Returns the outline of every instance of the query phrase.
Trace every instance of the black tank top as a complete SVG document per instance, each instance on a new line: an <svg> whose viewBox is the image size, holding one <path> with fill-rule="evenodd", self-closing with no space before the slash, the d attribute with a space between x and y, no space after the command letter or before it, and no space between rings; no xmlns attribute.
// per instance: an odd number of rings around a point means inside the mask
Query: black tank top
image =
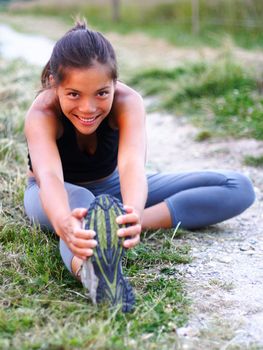
<svg viewBox="0 0 263 350"><path fill-rule="evenodd" d="M115 130L110 127L108 121L108 117L104 119L97 129L96 131L97 139L97 148L94 154L89 154L80 150L77 142L77 138L73 124L63 115L62 120L64 130L63 135L57 140L57 144L63 168L64 180L68 182L75 183L86 182L100 179L109 175L114 171L117 165L117 158L119 134L118 130ZM29 162L28 162L30 170L33 171L30 155L28 155Z"/></svg>

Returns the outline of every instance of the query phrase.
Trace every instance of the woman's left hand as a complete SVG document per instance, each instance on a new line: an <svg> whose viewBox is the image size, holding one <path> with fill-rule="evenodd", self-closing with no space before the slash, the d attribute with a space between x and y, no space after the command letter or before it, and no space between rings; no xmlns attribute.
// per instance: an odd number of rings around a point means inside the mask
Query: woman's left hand
<svg viewBox="0 0 263 350"><path fill-rule="evenodd" d="M126 237L128 238L124 240L123 245L126 248L131 248L137 245L140 241L140 236L142 228L141 225L141 221L140 216L135 210L133 207L125 205L124 208L126 210L126 214L119 216L115 219L118 224L129 224L129 226L127 227L120 228L117 232L118 236L121 237Z"/></svg>

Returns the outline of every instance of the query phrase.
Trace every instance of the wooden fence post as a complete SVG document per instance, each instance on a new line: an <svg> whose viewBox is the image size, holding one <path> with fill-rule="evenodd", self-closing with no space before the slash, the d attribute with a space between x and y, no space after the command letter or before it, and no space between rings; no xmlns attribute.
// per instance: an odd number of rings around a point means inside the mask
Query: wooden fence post
<svg viewBox="0 0 263 350"><path fill-rule="evenodd" d="M199 0L192 0L192 31L194 35L198 35L200 30L200 26L199 9Z"/></svg>
<svg viewBox="0 0 263 350"><path fill-rule="evenodd" d="M121 0L112 0L112 18L114 22L118 22L120 19L120 10Z"/></svg>

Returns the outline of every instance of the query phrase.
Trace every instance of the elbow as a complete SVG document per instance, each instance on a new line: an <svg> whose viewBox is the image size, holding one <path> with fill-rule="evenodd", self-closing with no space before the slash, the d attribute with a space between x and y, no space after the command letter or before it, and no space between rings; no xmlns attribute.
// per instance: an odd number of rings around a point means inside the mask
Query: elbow
<svg viewBox="0 0 263 350"><path fill-rule="evenodd" d="M64 183L63 176L62 178L56 173L49 170L45 171L43 171L38 175L37 173L36 178L37 182L40 188L51 182L59 182L63 184Z"/></svg>

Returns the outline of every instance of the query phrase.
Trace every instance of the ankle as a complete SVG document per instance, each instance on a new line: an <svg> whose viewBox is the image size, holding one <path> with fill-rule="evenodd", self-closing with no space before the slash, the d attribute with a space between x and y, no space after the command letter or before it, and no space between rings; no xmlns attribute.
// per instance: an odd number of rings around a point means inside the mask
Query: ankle
<svg viewBox="0 0 263 350"><path fill-rule="evenodd" d="M75 277L80 280L80 270L83 264L83 260L75 256L74 256L72 260L71 265L72 272Z"/></svg>

